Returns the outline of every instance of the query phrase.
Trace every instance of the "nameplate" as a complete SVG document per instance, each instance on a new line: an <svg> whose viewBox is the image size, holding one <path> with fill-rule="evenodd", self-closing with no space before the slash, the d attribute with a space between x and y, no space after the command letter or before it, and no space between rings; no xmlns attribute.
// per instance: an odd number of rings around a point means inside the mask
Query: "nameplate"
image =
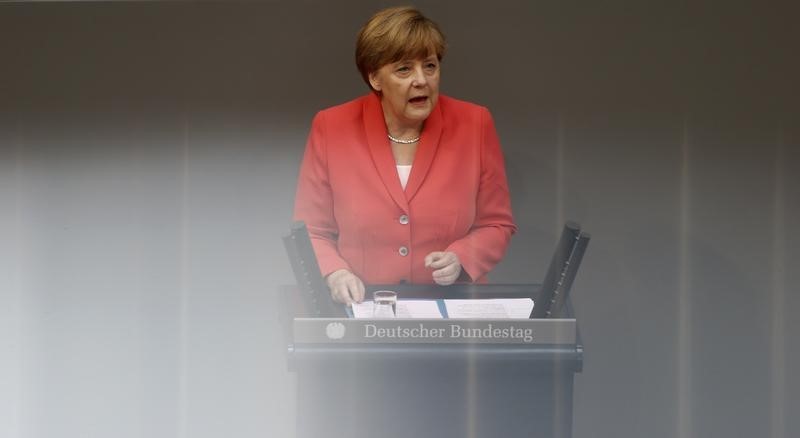
<svg viewBox="0 0 800 438"><path fill-rule="evenodd" d="M500 320L474 319L383 319L376 320L362 319L328 318L294 318L294 343L326 343L358 344L367 343L390 344L528 344L576 344L576 319L504 319Z"/></svg>

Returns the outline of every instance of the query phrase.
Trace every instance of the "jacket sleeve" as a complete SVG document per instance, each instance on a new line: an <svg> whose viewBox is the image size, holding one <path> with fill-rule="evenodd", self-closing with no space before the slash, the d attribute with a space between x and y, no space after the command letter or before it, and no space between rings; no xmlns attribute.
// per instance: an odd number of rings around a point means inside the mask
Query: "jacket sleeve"
<svg viewBox="0 0 800 438"><path fill-rule="evenodd" d="M333 211L333 196L329 179L324 120L323 113L318 113L313 120L298 178L294 212L294 220L305 222L320 268L321 274L325 276L339 269L351 269L347 262L343 259L338 250L337 242L339 230Z"/></svg>
<svg viewBox="0 0 800 438"><path fill-rule="evenodd" d="M481 160L480 179L476 202L476 213L474 223L466 236L452 243L447 249L455 253L472 281L481 279L501 260L507 248L512 234L516 232L517 228L513 220L508 186L503 157L493 120L488 110L482 107L481 118Z"/></svg>

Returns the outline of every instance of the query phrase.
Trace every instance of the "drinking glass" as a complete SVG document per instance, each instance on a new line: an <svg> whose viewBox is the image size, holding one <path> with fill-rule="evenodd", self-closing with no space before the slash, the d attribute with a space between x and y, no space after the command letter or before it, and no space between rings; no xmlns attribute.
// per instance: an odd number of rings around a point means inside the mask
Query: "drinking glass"
<svg viewBox="0 0 800 438"><path fill-rule="evenodd" d="M395 318L396 312L397 295L395 291L382 290L373 292L373 318L379 319L386 318Z"/></svg>

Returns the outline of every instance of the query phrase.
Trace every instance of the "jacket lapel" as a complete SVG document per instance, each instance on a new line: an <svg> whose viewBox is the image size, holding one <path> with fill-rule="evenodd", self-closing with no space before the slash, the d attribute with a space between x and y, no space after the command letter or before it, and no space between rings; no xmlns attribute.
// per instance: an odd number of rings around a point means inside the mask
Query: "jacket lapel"
<svg viewBox="0 0 800 438"><path fill-rule="evenodd" d="M413 165L405 191L405 198L409 203L418 191L429 171L434 158L438 149L443 127L442 116L439 103L438 102L425 122L418 147L413 161Z"/></svg>
<svg viewBox="0 0 800 438"><path fill-rule="evenodd" d="M400 183L394 158L392 154L379 97L372 93L364 99L363 120L370 152L377 171L391 197L405 213L409 213L408 201ZM415 171L412 167L412 178ZM414 167L417 161L415 156Z"/></svg>

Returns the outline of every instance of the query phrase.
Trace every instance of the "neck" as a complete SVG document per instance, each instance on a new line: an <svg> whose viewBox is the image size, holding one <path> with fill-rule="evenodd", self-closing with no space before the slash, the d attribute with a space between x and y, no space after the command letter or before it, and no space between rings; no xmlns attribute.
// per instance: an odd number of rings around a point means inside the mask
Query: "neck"
<svg viewBox="0 0 800 438"><path fill-rule="evenodd" d="M383 110L384 118L387 130L390 135L396 138L406 139L419 137L424 125L424 121L420 121L404 122L392 116L390 111L388 111L384 106Z"/></svg>

